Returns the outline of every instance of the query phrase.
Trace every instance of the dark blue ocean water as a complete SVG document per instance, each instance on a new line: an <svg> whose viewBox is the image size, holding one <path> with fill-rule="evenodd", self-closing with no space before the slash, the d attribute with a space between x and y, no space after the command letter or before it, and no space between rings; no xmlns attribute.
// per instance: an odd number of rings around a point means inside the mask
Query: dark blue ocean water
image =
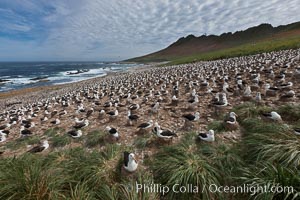
<svg viewBox="0 0 300 200"><path fill-rule="evenodd" d="M105 76L108 72L121 71L125 71L132 67L138 66L135 64L124 64L116 63L94 62L0 62L0 80L9 80L5 82L0 82L0 92L12 90L39 86L52 85L75 82L88 79L95 77ZM77 70L85 70L86 72L78 74L68 75L69 72L77 72ZM29 80L32 79L41 78L41 77L48 81L34 80Z"/></svg>

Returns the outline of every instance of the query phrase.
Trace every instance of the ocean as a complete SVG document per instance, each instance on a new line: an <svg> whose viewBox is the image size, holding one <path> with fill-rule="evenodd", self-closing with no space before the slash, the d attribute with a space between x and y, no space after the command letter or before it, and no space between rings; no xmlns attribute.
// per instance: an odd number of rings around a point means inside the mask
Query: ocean
<svg viewBox="0 0 300 200"><path fill-rule="evenodd" d="M141 66L137 64L130 64L107 62L0 62L0 92L33 87L51 85L55 85L76 82L92 78L97 77L105 76L109 72L125 71L133 67Z"/></svg>

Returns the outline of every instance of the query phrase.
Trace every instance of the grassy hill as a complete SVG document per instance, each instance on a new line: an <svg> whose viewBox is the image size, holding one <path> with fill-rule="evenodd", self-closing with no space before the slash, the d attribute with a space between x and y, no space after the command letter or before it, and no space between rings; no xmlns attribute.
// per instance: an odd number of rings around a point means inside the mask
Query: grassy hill
<svg viewBox="0 0 300 200"><path fill-rule="evenodd" d="M171 61L171 64L175 64L186 63L201 60L209 60L239 56L254 54L258 53L284 49L296 48L300 48L300 22L290 24L276 27L269 24L262 24L258 26L249 28L243 31L238 31L234 33L224 33L218 36L214 35L196 37L192 35L178 39L176 42L164 49L147 55L126 60L132 62L154 62Z"/></svg>

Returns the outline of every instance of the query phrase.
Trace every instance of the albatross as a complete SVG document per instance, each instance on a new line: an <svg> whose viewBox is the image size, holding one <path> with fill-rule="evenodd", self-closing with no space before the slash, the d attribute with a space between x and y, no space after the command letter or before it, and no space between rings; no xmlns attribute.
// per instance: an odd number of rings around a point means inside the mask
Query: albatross
<svg viewBox="0 0 300 200"><path fill-rule="evenodd" d="M235 130L237 129L239 125L236 119L237 116L235 112L230 112L229 115L229 117L225 118L224 123L225 121L225 127L230 130Z"/></svg>
<svg viewBox="0 0 300 200"><path fill-rule="evenodd" d="M149 120L149 122L143 123L138 126L138 128L146 130L144 129L148 129L151 128L153 124L153 120Z"/></svg>
<svg viewBox="0 0 300 200"><path fill-rule="evenodd" d="M295 128L294 131L295 134L300 136L300 128Z"/></svg>
<svg viewBox="0 0 300 200"><path fill-rule="evenodd" d="M172 139L174 137L178 137L176 133L171 131L167 129L163 129L163 131L160 126L158 124L154 127L153 131L159 138L168 139Z"/></svg>
<svg viewBox="0 0 300 200"><path fill-rule="evenodd" d="M115 128L108 126L105 128L111 136L117 140L119 139L119 134L116 128Z"/></svg>
<svg viewBox="0 0 300 200"><path fill-rule="evenodd" d="M236 122L236 118L237 116L235 112L230 112L229 117L230 118L226 119L226 123L229 124L236 124L237 120Z"/></svg>
<svg viewBox="0 0 300 200"><path fill-rule="evenodd" d="M0 132L0 143L7 141L6 140L6 138L7 134L2 132Z"/></svg>
<svg viewBox="0 0 300 200"><path fill-rule="evenodd" d="M124 166L125 170L129 171L127 172L132 172L136 171L136 170L138 166L138 164L135 158L135 155L132 153L130 153L126 151L124 153Z"/></svg>
<svg viewBox="0 0 300 200"><path fill-rule="evenodd" d="M131 112L132 111L128 110L128 115L127 113L128 119L128 121L131 126L132 124L132 123L137 121L139 118L139 116L135 114L131 114Z"/></svg>
<svg viewBox="0 0 300 200"><path fill-rule="evenodd" d="M211 142L215 141L214 132L214 130L210 130L206 133L201 133L201 132L198 134L198 138L204 141Z"/></svg>
<svg viewBox="0 0 300 200"><path fill-rule="evenodd" d="M25 136L32 135L32 132L29 130L24 128L26 127L22 126L20 128L20 132L21 136Z"/></svg>
<svg viewBox="0 0 300 200"><path fill-rule="evenodd" d="M73 138L78 138L82 136L82 131L80 130L71 130L66 133L71 136Z"/></svg>
<svg viewBox="0 0 300 200"><path fill-rule="evenodd" d="M282 121L282 118L281 117L277 112L273 111L272 112L264 113L263 112L263 116L264 116L274 121Z"/></svg>
<svg viewBox="0 0 300 200"><path fill-rule="evenodd" d="M184 117L186 120L191 121L195 121L199 120L200 116L200 114L201 113L197 112L193 115L194 114L186 114L181 116Z"/></svg>
<svg viewBox="0 0 300 200"><path fill-rule="evenodd" d="M55 125L59 125L60 124L60 120L57 118L49 123L51 123L51 124Z"/></svg>
<svg viewBox="0 0 300 200"><path fill-rule="evenodd" d="M78 129L83 128L89 125L89 122L86 118L83 122L77 123L74 125L74 128Z"/></svg>
<svg viewBox="0 0 300 200"><path fill-rule="evenodd" d="M40 145L38 145L34 147L27 152L31 153L36 153L41 152L49 148L49 144L47 140L46 140Z"/></svg>

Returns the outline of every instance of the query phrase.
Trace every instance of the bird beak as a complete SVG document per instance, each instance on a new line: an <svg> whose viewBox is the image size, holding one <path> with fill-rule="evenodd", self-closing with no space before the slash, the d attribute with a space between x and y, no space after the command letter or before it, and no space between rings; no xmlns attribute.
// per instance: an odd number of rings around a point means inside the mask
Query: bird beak
<svg viewBox="0 0 300 200"><path fill-rule="evenodd" d="M137 161L134 156L133 159L137 164Z"/></svg>
<svg viewBox="0 0 300 200"><path fill-rule="evenodd" d="M239 117L237 116L239 115L235 114L236 117Z"/></svg>

